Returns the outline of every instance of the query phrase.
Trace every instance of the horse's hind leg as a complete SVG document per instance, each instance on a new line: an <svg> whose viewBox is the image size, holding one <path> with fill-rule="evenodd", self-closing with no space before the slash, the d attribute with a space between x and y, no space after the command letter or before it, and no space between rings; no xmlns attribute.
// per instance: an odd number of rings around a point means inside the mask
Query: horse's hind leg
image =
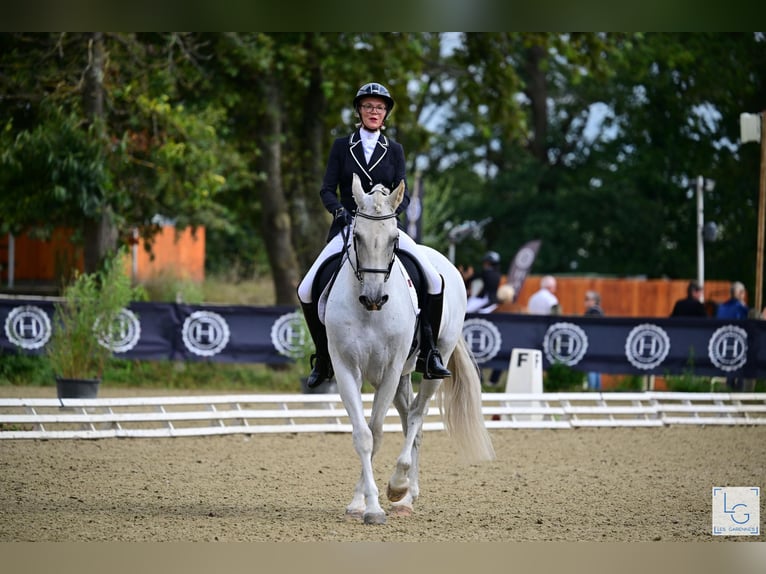
<svg viewBox="0 0 766 574"><path fill-rule="evenodd" d="M412 462L411 457L400 454L394 472L389 481L387 489L387 498L393 502L397 502L402 501L405 497L409 498L409 490L410 482L409 475ZM410 374L401 376L398 388L393 400L393 403L399 415L405 437L405 445L406 439L410 406L414 398L410 376Z"/></svg>
<svg viewBox="0 0 766 574"><path fill-rule="evenodd" d="M400 413L405 434L405 441L399 456L395 470L389 482L387 493L388 499L395 503L409 499L410 505L419 497L419 451L422 438L422 429L423 419L428 407L431 398L439 386L440 382L424 379L421 383L420 391L416 397L412 395L411 384L407 384L408 390L407 399L405 402L405 394L398 398L402 403Z"/></svg>

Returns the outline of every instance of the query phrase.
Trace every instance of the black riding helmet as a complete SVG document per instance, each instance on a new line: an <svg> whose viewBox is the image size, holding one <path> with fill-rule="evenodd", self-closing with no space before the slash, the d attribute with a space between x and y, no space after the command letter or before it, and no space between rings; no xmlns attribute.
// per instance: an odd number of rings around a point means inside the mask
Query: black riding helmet
<svg viewBox="0 0 766 574"><path fill-rule="evenodd" d="M483 261L489 262L491 265L495 266L500 263L500 256L497 252L493 251L489 251L484 255Z"/></svg>
<svg viewBox="0 0 766 574"><path fill-rule="evenodd" d="M386 113L386 117L390 114L395 104L395 103L387 88L381 84L374 82L370 82L360 87L353 101L353 106L359 115L359 103L361 99L372 96L379 97L385 100L387 109Z"/></svg>

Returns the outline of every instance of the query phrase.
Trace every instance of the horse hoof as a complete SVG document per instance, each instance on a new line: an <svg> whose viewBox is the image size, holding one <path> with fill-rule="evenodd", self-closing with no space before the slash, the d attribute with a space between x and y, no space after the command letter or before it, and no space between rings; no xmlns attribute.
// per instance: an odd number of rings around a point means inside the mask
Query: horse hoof
<svg viewBox="0 0 766 574"><path fill-rule="evenodd" d="M390 482L387 488L387 497L389 501L394 502L398 502L404 498L408 491L408 486L396 488L391 486Z"/></svg>
<svg viewBox="0 0 766 574"><path fill-rule="evenodd" d="M382 525L386 523L386 516L384 512L378 513L366 513L363 518L364 524L373 525Z"/></svg>
<svg viewBox="0 0 766 574"><path fill-rule="evenodd" d="M396 505L392 506L389 513L391 517L406 518L412 516L413 512L413 508L409 506L403 505Z"/></svg>

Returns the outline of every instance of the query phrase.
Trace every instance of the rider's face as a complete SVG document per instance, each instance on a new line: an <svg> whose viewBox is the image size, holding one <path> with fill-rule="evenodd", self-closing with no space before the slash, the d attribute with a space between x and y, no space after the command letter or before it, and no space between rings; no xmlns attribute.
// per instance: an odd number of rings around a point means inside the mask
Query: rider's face
<svg viewBox="0 0 766 574"><path fill-rule="evenodd" d="M365 128L371 131L376 131L383 125L386 115L386 101L378 97L368 97L361 100L359 107L361 120Z"/></svg>

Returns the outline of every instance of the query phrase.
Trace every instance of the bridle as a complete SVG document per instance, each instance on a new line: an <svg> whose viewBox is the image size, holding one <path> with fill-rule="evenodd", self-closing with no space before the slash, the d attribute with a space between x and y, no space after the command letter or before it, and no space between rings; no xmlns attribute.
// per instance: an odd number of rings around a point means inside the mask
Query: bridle
<svg viewBox="0 0 766 574"><path fill-rule="evenodd" d="M369 273L384 274L384 283L389 279L395 259L395 255L398 245L398 238L395 242L394 248L391 253L391 258L386 268L378 268L362 267L359 262L356 241L354 237L354 250L356 261L352 262L347 252L346 255L358 281L364 283L363 273ZM380 216L372 215L357 211L354 216L373 221L381 221L396 218L396 213L392 213ZM348 252L348 236L344 227L344 250Z"/></svg>
<svg viewBox="0 0 766 574"><path fill-rule="evenodd" d="M364 279L363 274L368 273L384 274L384 283L389 279L394 264L396 251L398 247L398 237L395 242L387 268L370 268L360 266L358 258L358 251L355 236L354 239L354 251L356 261L352 262L350 257L348 257L348 245L349 247L347 227L342 228L344 249L344 257L348 259L357 279L360 283L364 283ZM395 212L384 215L371 215L357 210L354 215L361 218L373 221L383 221L398 217ZM380 184L376 184L370 191L365 191L366 195L371 195L376 192L381 193L386 196L391 194L392 190Z"/></svg>

